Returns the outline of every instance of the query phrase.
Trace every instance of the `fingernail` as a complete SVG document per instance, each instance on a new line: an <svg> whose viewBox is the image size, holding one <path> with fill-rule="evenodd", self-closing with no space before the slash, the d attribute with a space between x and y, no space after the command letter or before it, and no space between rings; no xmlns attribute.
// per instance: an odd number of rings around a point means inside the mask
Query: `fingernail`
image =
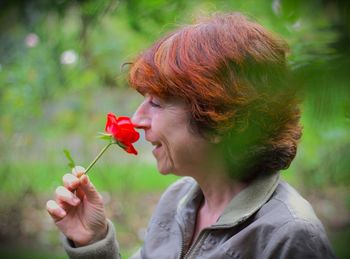
<svg viewBox="0 0 350 259"><path fill-rule="evenodd" d="M72 170L72 172L78 175L78 176L82 176L80 175L84 174L85 170L86 169L80 166L75 166Z"/></svg>
<svg viewBox="0 0 350 259"><path fill-rule="evenodd" d="M73 202L75 205L79 204L80 200L81 199L75 198L74 197Z"/></svg>

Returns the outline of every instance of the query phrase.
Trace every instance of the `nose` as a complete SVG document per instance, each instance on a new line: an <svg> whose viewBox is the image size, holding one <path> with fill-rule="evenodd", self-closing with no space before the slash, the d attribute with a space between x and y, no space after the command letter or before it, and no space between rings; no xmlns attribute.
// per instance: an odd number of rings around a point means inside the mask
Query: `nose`
<svg viewBox="0 0 350 259"><path fill-rule="evenodd" d="M132 123L134 124L135 128L142 129L146 129L150 128L151 123L150 117L145 106L145 102L141 103L133 115L131 119Z"/></svg>

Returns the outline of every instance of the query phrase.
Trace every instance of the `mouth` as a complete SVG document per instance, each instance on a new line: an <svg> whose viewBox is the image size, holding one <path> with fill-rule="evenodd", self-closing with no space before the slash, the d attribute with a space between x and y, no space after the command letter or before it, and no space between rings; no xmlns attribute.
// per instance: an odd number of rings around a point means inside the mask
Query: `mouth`
<svg viewBox="0 0 350 259"><path fill-rule="evenodd" d="M162 145L160 142L151 142L151 143L154 148L153 150L159 149Z"/></svg>
<svg viewBox="0 0 350 259"><path fill-rule="evenodd" d="M160 154L160 150L162 146L163 145L159 142L151 142L151 143L153 147L153 148L152 152L155 157L156 157Z"/></svg>
<svg viewBox="0 0 350 259"><path fill-rule="evenodd" d="M149 142L153 147L153 148L152 152L154 156L158 155L160 153L159 149L160 150L162 146L163 146L161 142L154 139L149 138L146 134L146 138L145 138L147 142Z"/></svg>

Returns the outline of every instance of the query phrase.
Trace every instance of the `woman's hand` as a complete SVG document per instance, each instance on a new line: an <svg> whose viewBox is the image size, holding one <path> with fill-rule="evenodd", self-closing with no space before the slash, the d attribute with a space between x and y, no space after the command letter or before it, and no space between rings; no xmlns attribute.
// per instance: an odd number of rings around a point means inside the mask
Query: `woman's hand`
<svg viewBox="0 0 350 259"><path fill-rule="evenodd" d="M97 191L93 184L89 180L88 176L84 174L85 169L81 167L74 167L71 174L67 174L63 176L63 186L59 186L56 190L56 200L49 200L46 205L47 210L53 219L56 225L63 234L75 243L76 246L82 246L90 244L100 240L104 238L107 232L107 225L102 196Z"/></svg>

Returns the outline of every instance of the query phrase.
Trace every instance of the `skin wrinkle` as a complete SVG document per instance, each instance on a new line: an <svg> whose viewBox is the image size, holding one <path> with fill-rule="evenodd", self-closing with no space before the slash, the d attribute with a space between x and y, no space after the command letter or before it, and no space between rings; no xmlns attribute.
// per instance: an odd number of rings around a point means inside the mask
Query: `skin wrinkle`
<svg viewBox="0 0 350 259"><path fill-rule="evenodd" d="M166 138L164 139L163 140L165 145L166 151L168 154L167 158L169 158L170 162L176 171L177 167L175 161L174 163L173 155L170 149L170 144ZM171 107L172 106L168 105L168 111L171 115L171 113L174 115L178 115L175 109L171 109Z"/></svg>

